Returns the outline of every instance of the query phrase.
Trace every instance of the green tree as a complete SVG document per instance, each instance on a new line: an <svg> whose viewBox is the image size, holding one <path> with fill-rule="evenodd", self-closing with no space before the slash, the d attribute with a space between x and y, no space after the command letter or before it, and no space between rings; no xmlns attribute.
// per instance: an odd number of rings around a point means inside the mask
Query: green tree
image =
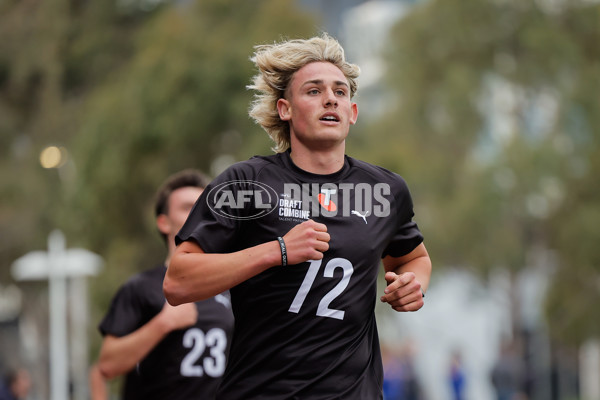
<svg viewBox="0 0 600 400"><path fill-rule="evenodd" d="M3 39L0 44L0 179L3 183L0 187L0 263L0 279L4 282L10 279L9 266L14 259L33 249L45 248L47 234L55 227L65 228L60 222L61 214L57 212L64 204L64 179L69 166L62 171L42 169L38 160L41 150L48 145L66 146L75 133L82 101L90 87L101 81L122 62L122 58L130 49L131 42L125 35L153 12L132 10L126 13L108 2L55 1L3 2L0 6L0 34Z"/></svg>
<svg viewBox="0 0 600 400"><path fill-rule="evenodd" d="M251 96L245 89L253 72L248 58L257 43L279 40L283 36L300 36L314 33L314 20L297 9L293 1L259 1L255 2L209 1L164 3L143 1L113 2L89 2L58 0L50 2L4 3L0 6L0 32L4 39L0 45L0 172L2 179L0 214L1 258L5 265L32 248L45 248L47 232L57 227L65 230L72 244L89 246L101 254L116 237L143 234L152 221L144 220L155 186L172 171L193 166L208 170L215 157L224 152L240 159L269 146L262 133L249 121L246 110ZM47 145L64 146L68 160L59 169L43 170L38 160L40 152ZM131 212L133 205L142 206L138 216ZM8 279L8 268L3 268L1 279Z"/></svg>
<svg viewBox="0 0 600 400"><path fill-rule="evenodd" d="M271 1L258 2L204 1L170 7L157 14L134 34L130 59L90 93L82 110L81 120L74 146L77 168L77 182L70 196L71 231L86 238L89 246L107 258L106 279L115 284L135 271L157 262L164 253L163 245L155 231L151 207L154 192L162 180L171 173L184 168L195 167L211 173L211 163L221 155L228 155L233 159L247 158L256 151L256 136L263 143L261 149L269 149L267 135L248 118L247 113L251 95L245 88L253 72L249 58L255 44L279 40L281 31L293 36L305 36L313 33L313 21L300 12L291 13L292 2ZM116 285L104 285L102 279L96 285L105 301Z"/></svg>
<svg viewBox="0 0 600 400"><path fill-rule="evenodd" d="M416 200L417 221L426 235L429 250L436 266L460 266L485 272L496 267L505 267L515 272L526 265L532 250L539 247L556 250L558 257L557 284L550 296L549 321L561 338L583 338L597 333L598 310L582 306L586 299L598 299L599 255L597 246L600 196L598 185L593 183L598 173L600 90L600 49L596 44L600 36L598 21L600 6L584 1L551 2L529 1L431 0L420 4L396 26L388 41L388 71L386 85L395 95L395 103L379 121L361 127L365 154L400 172L408 181Z"/></svg>
<svg viewBox="0 0 600 400"><path fill-rule="evenodd" d="M160 2L144 0L122 1L36 0L25 2L0 2L0 143L0 285L10 281L10 265L15 259L32 250L45 249L48 233L57 227L64 231L69 247L84 247L105 257L103 272L91 282L93 301L91 336L98 346L97 322L117 288L132 273L160 261L164 254L164 245L155 230L151 205L156 188L168 175L183 168L196 167L210 173L215 160L224 155L235 160L270 151L268 136L247 117L251 93L245 88L254 72L249 58L256 44L315 34L315 18L299 10L294 0L263 0L248 2L212 0ZM50 145L64 148L64 158L57 168L45 169L40 166L39 157L41 150ZM26 296L27 302L40 302L40 296Z"/></svg>

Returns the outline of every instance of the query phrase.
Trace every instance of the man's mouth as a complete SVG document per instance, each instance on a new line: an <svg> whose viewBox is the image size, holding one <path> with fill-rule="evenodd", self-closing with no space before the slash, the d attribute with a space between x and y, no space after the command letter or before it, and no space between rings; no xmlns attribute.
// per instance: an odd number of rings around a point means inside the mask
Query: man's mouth
<svg viewBox="0 0 600 400"><path fill-rule="evenodd" d="M339 118L337 116L333 115L325 115L320 118L321 121L335 122L339 122Z"/></svg>

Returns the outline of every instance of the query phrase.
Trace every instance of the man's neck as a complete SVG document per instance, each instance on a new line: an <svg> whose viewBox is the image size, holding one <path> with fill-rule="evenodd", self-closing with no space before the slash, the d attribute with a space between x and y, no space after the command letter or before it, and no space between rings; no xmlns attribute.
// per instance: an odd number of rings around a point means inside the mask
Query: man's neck
<svg viewBox="0 0 600 400"><path fill-rule="evenodd" d="M312 150L302 146L292 146L290 157L296 166L305 171L316 174L325 175L335 173L342 169L344 164L345 146L343 142L340 145L332 149L328 149L319 151Z"/></svg>

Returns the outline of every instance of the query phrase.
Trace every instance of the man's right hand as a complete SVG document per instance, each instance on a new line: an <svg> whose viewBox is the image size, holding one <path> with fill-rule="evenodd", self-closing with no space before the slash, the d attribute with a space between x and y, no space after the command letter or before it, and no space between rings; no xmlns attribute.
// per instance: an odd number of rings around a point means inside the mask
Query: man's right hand
<svg viewBox="0 0 600 400"><path fill-rule="evenodd" d="M310 219L297 225L288 232L283 238L286 246L288 261L289 265L298 264L310 260L322 259L324 257L323 253L329 249L329 244L330 236L327 232L327 227L323 224Z"/></svg>
<svg viewBox="0 0 600 400"><path fill-rule="evenodd" d="M171 331L186 328L193 325L197 322L198 314L197 308L195 303L186 303L176 306L172 306L166 301L160 313L165 322L167 322Z"/></svg>

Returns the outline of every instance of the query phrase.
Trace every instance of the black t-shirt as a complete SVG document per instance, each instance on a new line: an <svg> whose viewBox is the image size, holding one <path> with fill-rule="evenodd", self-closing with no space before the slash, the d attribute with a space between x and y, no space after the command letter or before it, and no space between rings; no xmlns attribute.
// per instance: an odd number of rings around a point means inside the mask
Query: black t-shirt
<svg viewBox="0 0 600 400"><path fill-rule="evenodd" d="M342 170L330 175L315 175L302 170L293 164L288 152L265 157L258 157L233 165L211 183L201 196L176 239L177 243L194 239L206 253L229 253L282 237L297 224L309 218L326 225L331 238L329 249L322 260L271 268L231 289L235 326L229 362L217 398L226 400L239 399L346 399L369 400L382 398L382 366L374 310L376 298L376 282L381 258L386 255L399 256L407 254L422 242L423 238L413 220L412 200L404 180L399 176L382 168L347 157Z"/></svg>
<svg viewBox="0 0 600 400"><path fill-rule="evenodd" d="M169 333L134 369L127 374L123 390L123 400L141 399L172 400L213 399L225 369L233 326L233 316L228 292L197 303L198 321L194 326ZM166 301L163 293L162 286L167 267L161 265L155 268L136 275L127 281L118 291L112 301L109 311L99 325L99 329L103 336L107 334L119 337L132 333L147 323L160 312Z"/></svg>

